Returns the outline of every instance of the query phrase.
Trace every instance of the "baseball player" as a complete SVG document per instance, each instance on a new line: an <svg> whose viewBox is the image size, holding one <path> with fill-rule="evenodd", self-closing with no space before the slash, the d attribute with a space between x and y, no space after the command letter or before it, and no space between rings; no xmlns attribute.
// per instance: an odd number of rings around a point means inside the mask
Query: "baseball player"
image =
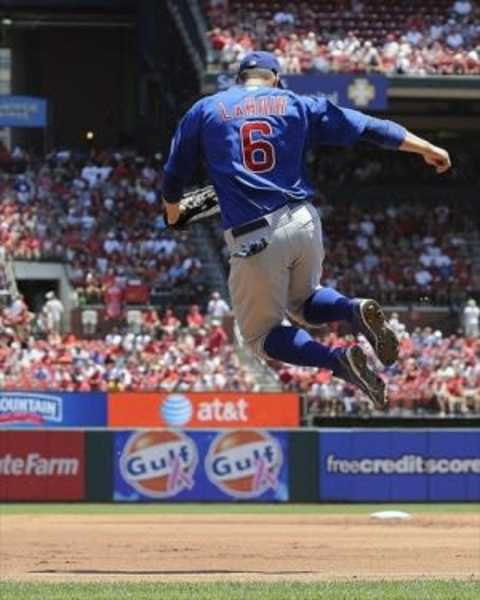
<svg viewBox="0 0 480 600"><path fill-rule="evenodd" d="M320 145L350 146L361 139L386 148L420 154L427 163L443 174L451 165L448 152L412 134L396 123L375 118L353 110L341 108L322 97L303 97L282 88L278 59L270 53L257 51L247 55L240 64L236 85L196 102L181 121L174 136L165 170L163 194L168 223L174 225L181 217L180 198L201 157L205 159L210 180L218 196L225 237L230 253L229 288L234 312L245 341L257 355L296 365L329 369L334 375L360 387L380 409L386 404L385 382L369 367L363 350L357 345L345 349L325 346L315 341L307 331L285 320L289 315L296 324L314 326L327 322L344 320L350 322L355 332L363 334L371 344L380 361L386 365L394 364L398 355L398 341L376 300L350 298L333 289L320 286L324 253L319 215L309 201L314 192L306 176L304 158L308 148Z"/></svg>

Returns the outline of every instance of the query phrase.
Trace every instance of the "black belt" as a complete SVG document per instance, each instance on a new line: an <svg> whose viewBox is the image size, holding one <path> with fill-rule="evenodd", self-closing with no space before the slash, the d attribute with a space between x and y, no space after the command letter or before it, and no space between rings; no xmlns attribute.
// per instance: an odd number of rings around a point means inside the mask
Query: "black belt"
<svg viewBox="0 0 480 600"><path fill-rule="evenodd" d="M246 224L231 229L231 233L234 238L238 237L245 234L255 231L269 225L269 223L266 218L260 218L260 219L246 223Z"/></svg>

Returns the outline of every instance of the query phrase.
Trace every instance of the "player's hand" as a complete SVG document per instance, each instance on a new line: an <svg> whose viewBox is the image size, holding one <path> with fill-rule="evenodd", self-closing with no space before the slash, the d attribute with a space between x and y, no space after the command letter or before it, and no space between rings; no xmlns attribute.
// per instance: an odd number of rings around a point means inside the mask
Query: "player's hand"
<svg viewBox="0 0 480 600"><path fill-rule="evenodd" d="M426 163L435 167L438 174L441 174L447 171L451 167L451 163L449 155L447 151L441 148L431 145L430 145L427 150L423 153L423 157Z"/></svg>
<svg viewBox="0 0 480 600"><path fill-rule="evenodd" d="M167 225L171 226L175 225L181 216L181 212L180 208L178 204L170 204L163 201L164 219Z"/></svg>

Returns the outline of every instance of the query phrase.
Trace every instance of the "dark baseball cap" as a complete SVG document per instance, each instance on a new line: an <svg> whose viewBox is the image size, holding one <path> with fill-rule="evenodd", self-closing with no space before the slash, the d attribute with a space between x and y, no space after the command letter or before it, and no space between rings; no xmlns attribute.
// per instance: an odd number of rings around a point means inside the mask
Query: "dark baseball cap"
<svg viewBox="0 0 480 600"><path fill-rule="evenodd" d="M248 69L255 68L269 70L277 74L279 74L281 70L280 64L276 57L272 53L264 51L255 51L246 55L241 62L238 71L240 73Z"/></svg>

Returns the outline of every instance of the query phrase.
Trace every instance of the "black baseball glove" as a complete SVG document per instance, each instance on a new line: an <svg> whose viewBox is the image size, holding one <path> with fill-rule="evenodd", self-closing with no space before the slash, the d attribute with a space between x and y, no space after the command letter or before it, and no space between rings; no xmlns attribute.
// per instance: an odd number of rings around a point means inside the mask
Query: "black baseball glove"
<svg viewBox="0 0 480 600"><path fill-rule="evenodd" d="M192 223L200 221L211 217L220 213L218 202L218 198L213 186L209 186L198 188L184 194L179 203L180 216L176 223L172 225L168 224L165 209L164 212L165 222L173 229L180 229Z"/></svg>

